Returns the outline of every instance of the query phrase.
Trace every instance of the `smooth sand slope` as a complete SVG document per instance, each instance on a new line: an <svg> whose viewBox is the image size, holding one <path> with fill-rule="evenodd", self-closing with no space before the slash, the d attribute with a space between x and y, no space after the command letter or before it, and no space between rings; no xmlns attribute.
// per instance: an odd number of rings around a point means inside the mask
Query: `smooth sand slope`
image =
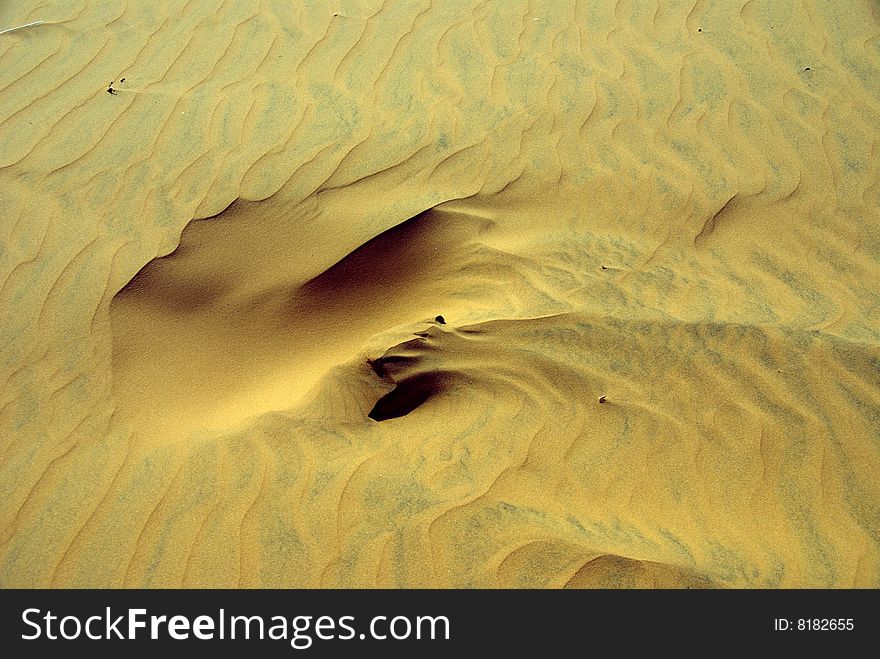
<svg viewBox="0 0 880 659"><path fill-rule="evenodd" d="M138 1L22 2L0 4L0 30L42 20L0 38L0 586L880 587L880 9L876 2L632 0Z"/></svg>

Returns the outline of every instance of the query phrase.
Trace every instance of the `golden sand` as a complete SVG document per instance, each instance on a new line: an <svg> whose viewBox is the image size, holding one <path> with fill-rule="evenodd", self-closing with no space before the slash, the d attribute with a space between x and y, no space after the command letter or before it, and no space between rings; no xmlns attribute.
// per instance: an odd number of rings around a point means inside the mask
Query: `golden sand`
<svg viewBox="0 0 880 659"><path fill-rule="evenodd" d="M539 0L84 1L75 3L11 2L0 4L0 31L0 46L0 586L560 587L880 587L880 8L875 1Z"/></svg>

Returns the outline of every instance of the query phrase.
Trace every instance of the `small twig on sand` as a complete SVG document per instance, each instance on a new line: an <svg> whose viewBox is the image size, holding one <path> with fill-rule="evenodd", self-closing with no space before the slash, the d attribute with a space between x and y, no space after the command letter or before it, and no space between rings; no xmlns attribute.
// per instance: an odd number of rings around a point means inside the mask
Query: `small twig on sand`
<svg viewBox="0 0 880 659"><path fill-rule="evenodd" d="M0 35L11 32L28 27L45 23L43 20L39 20L33 22L3 30L0 30Z"/></svg>

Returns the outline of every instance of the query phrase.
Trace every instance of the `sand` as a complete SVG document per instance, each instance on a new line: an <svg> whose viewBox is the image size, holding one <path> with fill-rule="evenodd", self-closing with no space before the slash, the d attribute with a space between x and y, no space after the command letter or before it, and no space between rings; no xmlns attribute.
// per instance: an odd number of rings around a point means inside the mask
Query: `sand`
<svg viewBox="0 0 880 659"><path fill-rule="evenodd" d="M235 1L22 2L0 4L0 31L0 37L0 587L880 587L880 9L875 2L649 0Z"/></svg>

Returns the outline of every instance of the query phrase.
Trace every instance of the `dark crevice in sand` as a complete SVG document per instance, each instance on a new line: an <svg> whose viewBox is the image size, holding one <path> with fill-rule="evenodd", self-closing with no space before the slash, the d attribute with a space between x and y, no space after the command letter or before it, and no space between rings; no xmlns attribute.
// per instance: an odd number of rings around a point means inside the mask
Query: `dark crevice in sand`
<svg viewBox="0 0 880 659"><path fill-rule="evenodd" d="M368 416L375 421L383 421L404 416L416 409L443 389L443 376L438 373L422 373L401 380L394 389L378 400Z"/></svg>

